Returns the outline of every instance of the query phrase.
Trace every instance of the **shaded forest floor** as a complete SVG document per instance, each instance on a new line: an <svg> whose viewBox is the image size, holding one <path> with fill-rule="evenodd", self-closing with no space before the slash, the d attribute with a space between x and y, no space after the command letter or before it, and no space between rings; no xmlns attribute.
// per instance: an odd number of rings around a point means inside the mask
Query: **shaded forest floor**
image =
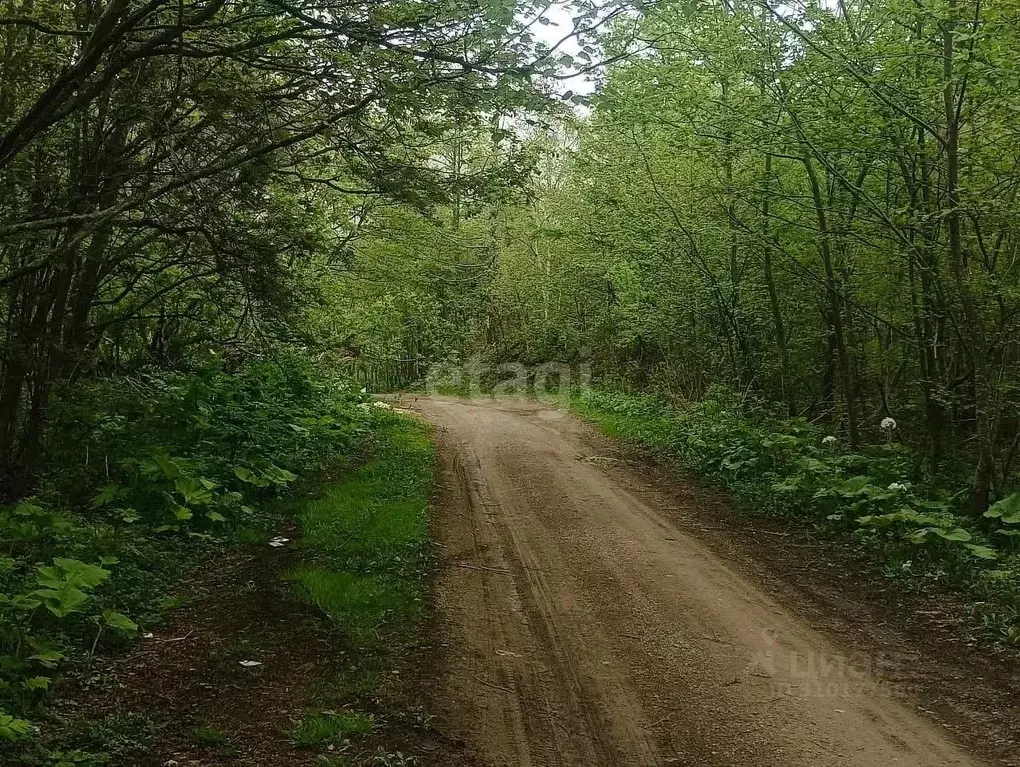
<svg viewBox="0 0 1020 767"><path fill-rule="evenodd" d="M303 498L282 503L272 524L209 559L187 581L167 624L141 638L124 656L96 660L89 675L77 681L54 714L62 722L49 747L52 764L96 764L96 753L111 767L227 767L231 765L314 767L464 763L457 747L433 730L425 707L433 654L420 598L428 594L428 561L426 557L394 556L387 549L427 551L426 508L433 478L431 447L423 427L404 418L390 426L374 459L339 478L324 478ZM372 541L371 528L386 530L369 551L352 552L345 530L360 525L366 529L362 538ZM387 581L411 590L417 596L404 602L394 600ZM331 604L345 602L347 611L331 611Z"/></svg>
<svg viewBox="0 0 1020 767"><path fill-rule="evenodd" d="M293 552L266 549L239 548L219 555L197 572L188 587L189 602L174 613L169 624L141 641L131 653L108 662L61 710L69 725L64 737L73 745L101 747L111 754L112 764L144 767L234 765L360 765L380 754L396 760L399 754L421 758L443 753L446 745L434 738L421 711L420 679L429 669L420 663L428 648L408 644L366 656L332 630L311 607L295 598L282 579L296 557ZM355 733L324 727L320 743L296 744L296 734L307 716L351 716ZM361 718L371 720L371 726L361 733Z"/></svg>

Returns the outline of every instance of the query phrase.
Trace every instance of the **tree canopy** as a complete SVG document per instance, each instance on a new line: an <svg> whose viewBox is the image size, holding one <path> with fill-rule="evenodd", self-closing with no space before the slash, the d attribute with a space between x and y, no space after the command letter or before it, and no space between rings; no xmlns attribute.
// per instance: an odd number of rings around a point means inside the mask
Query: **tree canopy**
<svg viewBox="0 0 1020 767"><path fill-rule="evenodd" d="M541 156L525 202L485 209L492 246L477 283L486 293L475 349L510 360L573 359L588 352L603 377L639 389L654 389L691 402L715 385L774 402L785 413L825 422L851 446L881 439L880 421L892 416L937 472L962 462L975 466L972 493L975 511L1014 484L1018 443L1018 140L1014 116L1020 99L1015 56L1018 29L1013 4L938 0L904 3L775 4L724 2L659 2L616 18L600 38L610 62L585 114L531 139Z"/></svg>
<svg viewBox="0 0 1020 767"><path fill-rule="evenodd" d="M199 350L303 334L294 318L318 300L318 276L349 261L349 244L376 200L400 201L417 209L520 177L524 160L507 141L498 159L469 177L435 162L438 145L453 131L499 124L499 120L548 109L547 84L561 63L559 48L533 35L549 3L377 1L350 4L315 0L123 0L67 2L31 1L5 4L0 13L0 379L0 471L16 489L38 456L50 385L152 359L174 362ZM605 19L597 7L578 3L571 41L588 37Z"/></svg>

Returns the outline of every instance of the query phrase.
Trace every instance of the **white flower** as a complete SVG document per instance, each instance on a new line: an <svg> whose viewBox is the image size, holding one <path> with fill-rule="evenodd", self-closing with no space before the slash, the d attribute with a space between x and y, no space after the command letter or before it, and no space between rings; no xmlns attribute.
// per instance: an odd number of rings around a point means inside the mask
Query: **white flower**
<svg viewBox="0 0 1020 767"><path fill-rule="evenodd" d="M893 418L889 417L885 417L880 423L880 427L884 430L890 431L897 429L897 423Z"/></svg>
<svg viewBox="0 0 1020 767"><path fill-rule="evenodd" d="M392 410L391 406L387 403L380 401L376 401L372 403L372 406L381 409L388 410Z"/></svg>
<svg viewBox="0 0 1020 767"><path fill-rule="evenodd" d="M906 484L898 482L892 482L887 489L891 491L904 491L908 489L908 487Z"/></svg>
<svg viewBox="0 0 1020 767"><path fill-rule="evenodd" d="M832 435L828 435L822 439L822 444L830 447L836 445L837 441L837 437Z"/></svg>

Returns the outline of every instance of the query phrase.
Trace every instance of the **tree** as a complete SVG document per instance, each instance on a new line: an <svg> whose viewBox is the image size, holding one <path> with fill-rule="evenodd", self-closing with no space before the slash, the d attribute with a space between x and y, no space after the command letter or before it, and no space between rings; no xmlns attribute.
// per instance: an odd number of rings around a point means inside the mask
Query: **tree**
<svg viewBox="0 0 1020 767"><path fill-rule="evenodd" d="M444 196L449 188L425 147L454 127L496 114L544 108L542 78L553 69L556 51L537 43L530 30L546 6L374 0L355 4L308 0L190 0L79 0L67 4L36 0L0 10L0 250L0 476L9 495L25 486L40 449L50 383L93 373L143 349L164 358L171 346L193 347L200 342L228 343L263 333L301 292L292 266L312 253L340 249L350 233L340 226L331 245L313 232L325 191L349 205L345 222L371 197L382 195L420 205ZM572 37L599 23L597 7L580 3Z"/></svg>

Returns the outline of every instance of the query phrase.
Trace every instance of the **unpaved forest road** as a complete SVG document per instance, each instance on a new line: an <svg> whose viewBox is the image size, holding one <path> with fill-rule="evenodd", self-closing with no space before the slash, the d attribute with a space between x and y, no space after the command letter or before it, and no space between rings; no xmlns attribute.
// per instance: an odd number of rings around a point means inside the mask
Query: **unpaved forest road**
<svg viewBox="0 0 1020 767"><path fill-rule="evenodd" d="M417 399L412 406L437 425L443 470L435 533L443 564L437 589L442 634L448 648L439 707L471 748L490 765L777 765L960 765L981 763L952 742L949 735L888 695L866 672L837 663L852 649L838 647L672 522L668 497L601 454L587 427L556 409L518 400L463 400L435 397Z"/></svg>

